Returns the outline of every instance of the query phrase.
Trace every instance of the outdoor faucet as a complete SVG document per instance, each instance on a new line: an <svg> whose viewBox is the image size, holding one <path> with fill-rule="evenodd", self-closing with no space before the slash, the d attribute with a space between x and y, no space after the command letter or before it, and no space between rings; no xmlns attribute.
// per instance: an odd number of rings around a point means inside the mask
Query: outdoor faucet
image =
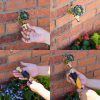
<svg viewBox="0 0 100 100"><path fill-rule="evenodd" d="M71 54L65 54L64 57L64 63L67 64L67 65L70 69L70 75L69 76L73 79L76 84L76 86L78 89L82 89L82 85L80 79L79 79L77 74L73 68L71 64L72 61L74 61L74 56Z"/></svg>

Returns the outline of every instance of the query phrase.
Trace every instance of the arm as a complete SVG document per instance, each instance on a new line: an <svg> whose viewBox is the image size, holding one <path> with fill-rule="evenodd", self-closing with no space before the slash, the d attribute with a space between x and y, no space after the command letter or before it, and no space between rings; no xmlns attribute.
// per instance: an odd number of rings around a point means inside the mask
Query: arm
<svg viewBox="0 0 100 100"><path fill-rule="evenodd" d="M87 79L86 84L87 87L95 89L100 90L100 80L92 79Z"/></svg>
<svg viewBox="0 0 100 100"><path fill-rule="evenodd" d="M26 25L22 26L22 31L21 31L23 38L22 36L22 41L26 43L34 43L32 42L41 43L45 43L49 45L50 45L50 33L44 29L39 27L33 26L32 26L29 24L24 24ZM26 28L25 29L25 27L26 27Z"/></svg>
<svg viewBox="0 0 100 100"><path fill-rule="evenodd" d="M39 75L50 75L50 66L38 66Z"/></svg>
<svg viewBox="0 0 100 100"><path fill-rule="evenodd" d="M43 76L50 75L50 66L39 66L35 64L29 63L20 62L21 65L26 66L22 68L23 71L27 71L30 75L30 76L35 77L41 75L39 76ZM20 73L15 70L14 69L13 74L14 76L20 78L18 79L24 80L25 78L20 74L22 73Z"/></svg>
<svg viewBox="0 0 100 100"><path fill-rule="evenodd" d="M32 83L28 82L27 83L27 84L33 92L37 93L41 96L46 100L50 100L50 92L46 89L45 89L43 85L35 81L32 81Z"/></svg>
<svg viewBox="0 0 100 100"><path fill-rule="evenodd" d="M86 88L84 88L80 93L79 91L80 99L81 100L100 100L100 96L94 91L90 89Z"/></svg>
<svg viewBox="0 0 100 100"><path fill-rule="evenodd" d="M44 88L43 88L37 93L40 95L45 99L48 100L50 100L50 92Z"/></svg>
<svg viewBox="0 0 100 100"><path fill-rule="evenodd" d="M78 76L81 81L82 84L87 87L95 89L99 89L100 91L100 80L94 79L89 79L83 74L75 70L75 72L76 72ZM70 78L72 77L68 78L70 81L71 83L75 84L73 80L73 79ZM70 74L67 74L67 78L69 75Z"/></svg>

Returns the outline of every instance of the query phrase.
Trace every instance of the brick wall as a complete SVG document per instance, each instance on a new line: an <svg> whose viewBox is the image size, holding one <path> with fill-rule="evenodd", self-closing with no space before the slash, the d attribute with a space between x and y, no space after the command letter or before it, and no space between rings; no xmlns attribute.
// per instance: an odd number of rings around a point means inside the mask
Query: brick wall
<svg viewBox="0 0 100 100"><path fill-rule="evenodd" d="M12 50L14 51L6 50L0 50L0 84L4 83L9 80L9 78L13 77L12 71L15 69L16 69L17 66L20 66L20 61L22 61L28 63L33 63L39 65L49 65L50 63L49 59L50 57L50 51L46 50L40 50L42 51L38 50L39 51L31 50Z"/></svg>
<svg viewBox="0 0 100 100"><path fill-rule="evenodd" d="M41 44L43 45L34 43L30 44L26 44L21 41L21 37L22 37L20 32L20 28L21 28L17 20L18 18L19 12L23 10L27 11L30 15L30 19L26 22L32 23L30 24L35 25L41 27L42 27L47 30L49 31L49 27L50 21L49 23L50 7L50 0L0 0L0 49L4 49L2 50L9 49L48 49L47 45L43 44Z"/></svg>
<svg viewBox="0 0 100 100"><path fill-rule="evenodd" d="M100 0L51 0L51 21L50 25L51 35L51 49L63 49L67 48L68 49L67 47L77 38L78 38L80 34L85 33L90 33L98 31L100 31L100 19L99 21L100 15ZM80 19L80 22L77 22L77 21L73 15L67 13L68 9L72 8L71 7L71 3L73 6L78 5L82 5L84 7L86 11ZM73 3L70 2L73 1Z"/></svg>
<svg viewBox="0 0 100 100"><path fill-rule="evenodd" d="M53 100L57 99L58 100L60 100L64 97L65 97L67 93L74 90L75 88L75 87L68 83L67 84L66 78L66 74L65 76L66 70L68 73L68 70L64 63L63 62L64 59L62 55L66 53L70 54L74 54L73 55L75 59L76 60L72 62L73 67L79 71L83 73L89 78L95 78L100 79L100 51L68 51L60 50L62 51L57 50L59 51L52 51L51 66L51 96ZM60 98L58 99L56 98Z"/></svg>

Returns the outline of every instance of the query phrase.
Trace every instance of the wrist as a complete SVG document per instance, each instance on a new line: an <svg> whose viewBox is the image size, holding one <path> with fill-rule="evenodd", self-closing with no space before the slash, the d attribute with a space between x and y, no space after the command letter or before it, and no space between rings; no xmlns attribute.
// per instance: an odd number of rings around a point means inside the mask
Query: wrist
<svg viewBox="0 0 100 100"><path fill-rule="evenodd" d="M44 88L43 88L41 92L40 93L41 96L46 100L50 100L50 92Z"/></svg>
<svg viewBox="0 0 100 100"><path fill-rule="evenodd" d="M50 45L50 34L49 33L45 36L45 41L43 42L49 45Z"/></svg>
<svg viewBox="0 0 100 100"><path fill-rule="evenodd" d="M46 100L50 100L50 92L43 87L40 89L39 88L38 94L41 96Z"/></svg>
<svg viewBox="0 0 100 100"><path fill-rule="evenodd" d="M38 75L41 75L41 71L42 71L40 66L36 66L38 67Z"/></svg>
<svg viewBox="0 0 100 100"><path fill-rule="evenodd" d="M86 81L84 85L87 86L88 86L89 79L87 78L86 77Z"/></svg>
<svg viewBox="0 0 100 100"><path fill-rule="evenodd" d="M45 76L50 75L50 67L48 66L38 66L38 75L43 76Z"/></svg>

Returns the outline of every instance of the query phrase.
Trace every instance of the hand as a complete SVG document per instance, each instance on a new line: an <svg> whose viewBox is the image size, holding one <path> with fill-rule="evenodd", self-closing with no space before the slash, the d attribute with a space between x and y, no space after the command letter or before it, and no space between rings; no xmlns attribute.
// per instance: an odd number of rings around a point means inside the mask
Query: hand
<svg viewBox="0 0 100 100"><path fill-rule="evenodd" d="M86 88L84 88L84 90L83 88L81 92L79 92L80 100L100 100L100 96L98 96L96 92L93 90Z"/></svg>
<svg viewBox="0 0 100 100"><path fill-rule="evenodd" d="M38 93L44 89L44 86L41 84L35 81L31 81L33 82L31 84L28 80L27 84L32 91L36 93Z"/></svg>
<svg viewBox="0 0 100 100"><path fill-rule="evenodd" d="M37 93L41 96L46 100L50 100L50 91L46 90L43 85L35 81L32 81L32 83L28 82L27 83L27 84L30 88L32 91Z"/></svg>
<svg viewBox="0 0 100 100"><path fill-rule="evenodd" d="M22 68L23 71L27 71L30 75L30 76L34 77L39 75L38 66L35 64L28 63L20 62L21 64L22 65L26 67ZM17 77L22 80L23 80L27 79L23 77L21 73L20 73L15 70L14 69L13 74L16 78Z"/></svg>
<svg viewBox="0 0 100 100"><path fill-rule="evenodd" d="M49 45L50 45L50 33L43 29L39 27L33 26L30 25L30 24L26 24L23 26L22 27L23 30L21 31L23 38L22 36L22 41L26 43L30 43L34 42L41 43L45 43ZM26 27L26 28L25 29L25 27Z"/></svg>
<svg viewBox="0 0 100 100"><path fill-rule="evenodd" d="M74 69L74 70L78 76L82 84L82 85L86 85L87 83L88 78L86 76L79 72ZM74 84L75 86L75 83L73 79L69 76L70 74L69 72L67 75L66 73L67 79L67 81Z"/></svg>

